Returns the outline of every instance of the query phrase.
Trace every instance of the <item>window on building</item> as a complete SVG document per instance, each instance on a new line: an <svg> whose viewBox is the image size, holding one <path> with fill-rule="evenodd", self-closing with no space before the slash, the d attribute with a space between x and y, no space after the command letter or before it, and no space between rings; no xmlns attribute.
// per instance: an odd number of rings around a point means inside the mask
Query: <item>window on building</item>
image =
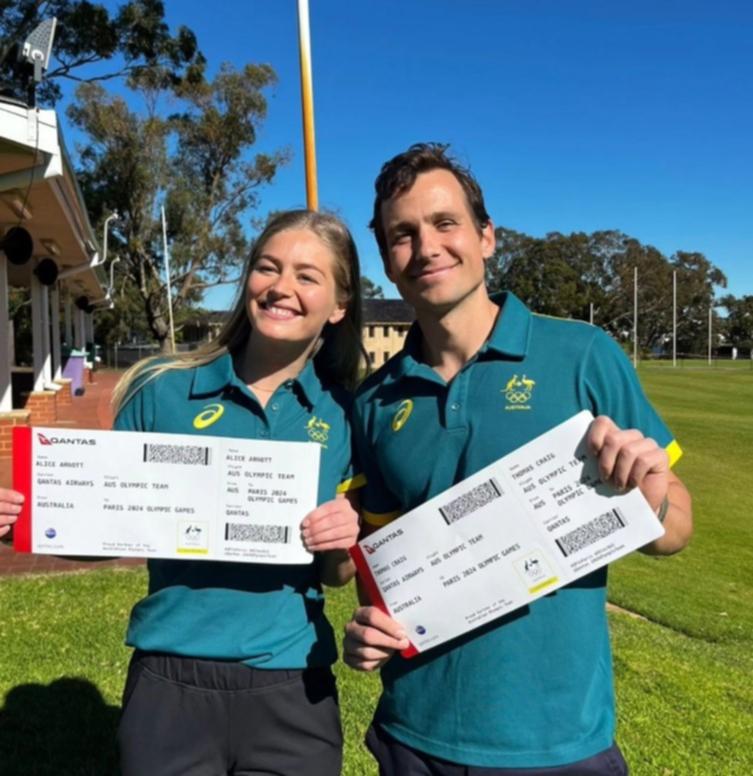
<svg viewBox="0 0 753 776"><path fill-rule="evenodd" d="M384 362L388 361L390 357L390 353L387 351L385 351L384 354Z"/></svg>
<svg viewBox="0 0 753 776"><path fill-rule="evenodd" d="M383 335L386 336L384 337L389 336L389 326L385 325L384 327L383 325Z"/></svg>
<svg viewBox="0 0 753 776"><path fill-rule="evenodd" d="M371 326L368 326L368 336L372 339L375 335L375 328L373 325L369 325Z"/></svg>
<svg viewBox="0 0 753 776"><path fill-rule="evenodd" d="M375 362L375 352L371 351L369 351L369 361L372 366Z"/></svg>

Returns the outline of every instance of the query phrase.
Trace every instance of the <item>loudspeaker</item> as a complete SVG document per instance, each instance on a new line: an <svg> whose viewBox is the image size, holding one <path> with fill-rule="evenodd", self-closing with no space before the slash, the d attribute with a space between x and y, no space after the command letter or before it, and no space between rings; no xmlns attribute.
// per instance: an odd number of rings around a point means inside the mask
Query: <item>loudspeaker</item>
<svg viewBox="0 0 753 776"><path fill-rule="evenodd" d="M15 265L22 265L28 262L31 257L33 250L33 240L29 232L22 227L12 227L0 240L0 247L5 253L9 261Z"/></svg>
<svg viewBox="0 0 753 776"><path fill-rule="evenodd" d="M59 272L57 265L51 258L45 258L38 263L34 270L34 273L42 285L48 286L52 286L55 282L58 276Z"/></svg>

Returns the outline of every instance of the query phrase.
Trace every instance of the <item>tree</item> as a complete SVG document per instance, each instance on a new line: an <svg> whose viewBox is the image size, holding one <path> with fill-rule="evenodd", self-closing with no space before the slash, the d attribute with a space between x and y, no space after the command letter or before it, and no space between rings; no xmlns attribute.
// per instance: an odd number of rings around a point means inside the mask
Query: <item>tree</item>
<svg viewBox="0 0 753 776"><path fill-rule="evenodd" d="M374 299L376 298L383 299L384 295L382 287L375 284L371 279L366 276L361 276L361 294L363 299Z"/></svg>
<svg viewBox="0 0 753 776"><path fill-rule="evenodd" d="M147 71L160 74L163 85L175 85L185 79L193 83L201 80L205 61L198 48L194 33L182 25L173 36L164 20L164 3L159 0L131 0L121 5L112 13L102 4L78 0L0 0L0 84L4 84L4 90L21 98L25 97L26 68L18 62L16 48L42 20L56 17L58 22L52 53L52 61L37 95L41 103L53 104L61 97L60 80L93 81L122 77L133 78Z"/></svg>
<svg viewBox="0 0 753 776"><path fill-rule="evenodd" d="M747 295L737 298L732 295L727 295L720 300L721 305L725 307L728 313L725 323L725 332L730 344L737 346L742 345L753 345L753 295Z"/></svg>
<svg viewBox="0 0 753 776"><path fill-rule="evenodd" d="M122 271L137 290L148 327L164 350L169 333L159 204L165 202L170 243L173 304L177 321L183 308L199 301L205 288L221 283L237 282L240 268L251 248L247 230L250 213L258 204L258 188L272 180L278 166L286 161L286 153L248 155L259 125L267 113L263 89L274 83L275 74L269 66L246 65L240 72L224 65L213 81L182 82L174 91L182 111L168 116L160 107L166 93L158 73L146 70L132 79L147 107L144 116L131 109L122 98L109 95L100 84L82 84L77 91L77 102L67 110L70 120L88 135L88 143L82 148L79 178L93 221L100 222L115 209L121 217L114 224L111 243L113 253L120 255Z"/></svg>
<svg viewBox="0 0 753 776"><path fill-rule="evenodd" d="M554 232L542 238L535 238L500 226L496 231L497 244L494 256L486 263L489 290L510 289L535 311L550 315L588 320L590 305L595 306L594 322L608 331L618 340L632 339L634 304L635 269L638 269L638 334L640 350L646 351L661 350L672 337L672 271L678 272L678 339L686 352L698 352L699 343L704 335L709 306L713 305L714 287L727 285L723 273L699 253L677 252L669 259L656 249L616 230L564 235Z"/></svg>
<svg viewBox="0 0 753 776"><path fill-rule="evenodd" d="M714 286L726 288L727 280L724 274L700 253L678 251L671 258L671 266L677 273L678 325L677 330L678 352L696 354L706 353L708 337L708 314L711 307L713 318L717 316L713 310L715 303Z"/></svg>

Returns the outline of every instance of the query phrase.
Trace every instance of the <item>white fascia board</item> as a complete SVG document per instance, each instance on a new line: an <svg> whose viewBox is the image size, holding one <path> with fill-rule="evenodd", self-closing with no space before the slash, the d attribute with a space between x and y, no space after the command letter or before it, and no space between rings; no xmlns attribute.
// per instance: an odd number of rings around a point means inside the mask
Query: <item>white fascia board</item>
<svg viewBox="0 0 753 776"><path fill-rule="evenodd" d="M60 153L60 147L58 139L58 124L56 112L52 109L44 110L39 110L9 103L0 100L0 134L2 138L33 151L37 148L42 154L55 155Z"/></svg>

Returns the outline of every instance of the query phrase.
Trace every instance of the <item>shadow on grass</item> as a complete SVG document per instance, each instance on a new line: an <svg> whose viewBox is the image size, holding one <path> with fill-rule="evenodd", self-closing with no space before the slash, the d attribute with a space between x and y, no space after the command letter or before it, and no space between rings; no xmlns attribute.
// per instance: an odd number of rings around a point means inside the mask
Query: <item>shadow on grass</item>
<svg viewBox="0 0 753 776"><path fill-rule="evenodd" d="M107 705L97 687L88 681L72 678L62 678L48 685L30 684L18 685L7 694L4 707L0 709L0 773L6 776L109 776L118 773L117 762L116 733L120 712L120 707Z"/></svg>

